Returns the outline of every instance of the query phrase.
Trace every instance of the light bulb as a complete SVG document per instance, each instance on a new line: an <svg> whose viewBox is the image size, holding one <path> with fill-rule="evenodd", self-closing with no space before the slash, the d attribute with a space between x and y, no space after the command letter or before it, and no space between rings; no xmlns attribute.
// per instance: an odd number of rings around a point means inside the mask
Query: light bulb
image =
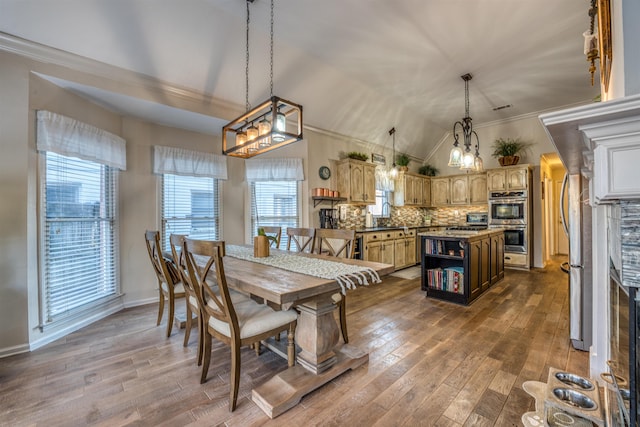
<svg viewBox="0 0 640 427"><path fill-rule="evenodd" d="M264 135L270 132L271 128L271 122L270 122L265 118L263 118L258 124L258 132L260 136Z"/></svg>
<svg viewBox="0 0 640 427"><path fill-rule="evenodd" d="M250 127L247 130L247 140L250 141L254 140L258 135L258 128L254 127L253 122Z"/></svg>
<svg viewBox="0 0 640 427"><path fill-rule="evenodd" d="M473 169L474 165L474 156L470 151L466 151L462 156L460 169L464 170L468 170Z"/></svg>
<svg viewBox="0 0 640 427"><path fill-rule="evenodd" d="M448 166L453 167L460 167L463 154L462 149L458 146L456 145L455 144L450 153L450 156Z"/></svg>
<svg viewBox="0 0 640 427"><path fill-rule="evenodd" d="M245 132L243 131L238 131L236 134L236 146L242 145L246 143L247 139L247 136Z"/></svg>

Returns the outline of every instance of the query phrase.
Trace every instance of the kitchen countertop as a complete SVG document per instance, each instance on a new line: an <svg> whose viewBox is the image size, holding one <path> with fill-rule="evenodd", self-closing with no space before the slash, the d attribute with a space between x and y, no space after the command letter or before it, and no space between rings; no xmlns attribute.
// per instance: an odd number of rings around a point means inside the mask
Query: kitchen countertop
<svg viewBox="0 0 640 427"><path fill-rule="evenodd" d="M356 233L360 233L375 232L383 231L402 230L406 228L409 229L433 228L444 228L449 227L444 225L420 225L418 226L412 225L407 227L399 226L384 226L380 227L360 228L355 229Z"/></svg>
<svg viewBox="0 0 640 427"><path fill-rule="evenodd" d="M493 229L473 230L443 230L423 232L418 234L418 236L430 237L437 238L446 238L457 239L474 240L494 235L503 233L503 228L491 228Z"/></svg>

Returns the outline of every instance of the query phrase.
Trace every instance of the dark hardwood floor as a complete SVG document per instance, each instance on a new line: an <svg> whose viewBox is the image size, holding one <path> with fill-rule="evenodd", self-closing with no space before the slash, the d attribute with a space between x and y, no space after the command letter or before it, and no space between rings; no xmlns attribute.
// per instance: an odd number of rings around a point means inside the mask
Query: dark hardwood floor
<svg viewBox="0 0 640 427"><path fill-rule="evenodd" d="M214 341L212 362L207 383L199 384L200 370L195 363L197 334L193 332L189 347L183 348L183 329L165 338L165 325L155 326L157 306L151 305L124 310L34 352L0 359L0 426L112 426L129 425L152 426L259 426L263 425L382 426L446 426L521 425L520 416L534 407L533 399L521 389L524 380L546 381L549 367L559 368L582 375L588 375L588 354L571 348L568 337L567 278L556 261L543 270L521 271L507 270L505 278L468 308L424 297L419 281L387 276L381 284L349 292L347 302L350 342L370 352L370 363L346 373L302 399L300 404L272 421L251 401L251 389L288 366L285 360L266 350L259 357L249 348L243 350L238 409L228 413L230 355L228 347Z"/></svg>

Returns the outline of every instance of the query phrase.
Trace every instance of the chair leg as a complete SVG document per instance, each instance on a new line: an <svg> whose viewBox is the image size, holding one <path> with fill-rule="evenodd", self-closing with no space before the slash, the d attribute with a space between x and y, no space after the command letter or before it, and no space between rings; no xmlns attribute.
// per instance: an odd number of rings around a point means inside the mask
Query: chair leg
<svg viewBox="0 0 640 427"><path fill-rule="evenodd" d="M203 333L204 334L203 330L204 326L202 323L202 316L198 315L197 322L198 320L198 355L197 366L201 366L203 361L204 345L203 346L204 337Z"/></svg>
<svg viewBox="0 0 640 427"><path fill-rule="evenodd" d="M204 348L202 353L203 357L202 370L200 383L205 383L208 372L210 361L211 353L212 339L208 332L204 332Z"/></svg>
<svg viewBox="0 0 640 427"><path fill-rule="evenodd" d="M259 356L260 354L261 349L261 345L260 341L258 341L254 343L253 346L255 350L256 355Z"/></svg>
<svg viewBox="0 0 640 427"><path fill-rule="evenodd" d="M240 348L239 344L235 342L231 344L231 363L230 396L229 408L232 413L236 409L237 397L238 393L240 376Z"/></svg>
<svg viewBox="0 0 640 427"><path fill-rule="evenodd" d="M347 328L346 311L346 296L343 295L341 300L339 304L339 315L342 335L345 343L349 343L348 336Z"/></svg>
<svg viewBox="0 0 640 427"><path fill-rule="evenodd" d="M174 320L175 307L175 303L174 298L169 297L169 316L167 326L167 332L166 334L167 338L170 337Z"/></svg>
<svg viewBox="0 0 640 427"><path fill-rule="evenodd" d="M189 341L191 328L192 326L192 313L189 305L187 301L186 308L186 326L183 344L183 347L187 347Z"/></svg>
<svg viewBox="0 0 640 427"><path fill-rule="evenodd" d="M157 322L157 326L160 325L163 316L164 306L164 295L160 287L159 292L159 308Z"/></svg>
<svg viewBox="0 0 640 427"><path fill-rule="evenodd" d="M296 324L295 323L290 325L288 332L287 338L288 338L287 352L288 366L291 367L295 365L296 358L295 351L295 340L294 340Z"/></svg>

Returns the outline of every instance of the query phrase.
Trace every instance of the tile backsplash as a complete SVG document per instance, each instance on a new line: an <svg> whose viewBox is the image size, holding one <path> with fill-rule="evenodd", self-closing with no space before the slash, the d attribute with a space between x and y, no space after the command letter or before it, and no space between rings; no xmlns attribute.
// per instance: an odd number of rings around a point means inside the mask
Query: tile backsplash
<svg viewBox="0 0 640 427"><path fill-rule="evenodd" d="M425 217L430 215L432 226L448 226L466 224L466 214L470 212L487 212L488 208L487 205L473 205L468 206L437 208L403 207L392 207L390 218L376 218L376 226L419 226L426 225ZM341 205L346 206L347 212L345 221L339 221L339 228L356 229L360 229L365 227L365 219L366 207L349 205Z"/></svg>

